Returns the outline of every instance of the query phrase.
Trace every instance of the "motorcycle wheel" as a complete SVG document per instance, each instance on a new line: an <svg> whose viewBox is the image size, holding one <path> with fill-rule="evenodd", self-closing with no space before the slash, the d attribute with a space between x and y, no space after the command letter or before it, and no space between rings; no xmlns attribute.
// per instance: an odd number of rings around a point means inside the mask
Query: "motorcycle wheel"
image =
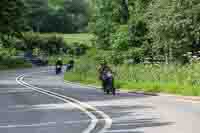
<svg viewBox="0 0 200 133"><path fill-rule="evenodd" d="M110 94L110 92L109 88L107 88L106 93L109 94Z"/></svg>
<svg viewBox="0 0 200 133"><path fill-rule="evenodd" d="M112 90L112 94L115 95L116 95L116 88L113 87Z"/></svg>

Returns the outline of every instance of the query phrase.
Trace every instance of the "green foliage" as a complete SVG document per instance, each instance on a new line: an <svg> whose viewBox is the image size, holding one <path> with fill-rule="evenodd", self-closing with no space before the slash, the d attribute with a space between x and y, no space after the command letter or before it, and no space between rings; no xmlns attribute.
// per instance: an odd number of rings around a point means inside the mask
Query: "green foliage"
<svg viewBox="0 0 200 133"><path fill-rule="evenodd" d="M0 25L0 34L2 37L2 34L11 35L15 35L19 33L24 29L25 19L24 19L26 11L26 6L23 0L6 0L2 0L0 4L0 20L1 18Z"/></svg>
<svg viewBox="0 0 200 133"><path fill-rule="evenodd" d="M21 32L25 30L26 28L26 21L25 16L26 18L26 12L27 10L25 2L22 0L2 0L0 4L0 17L1 21L0 22L0 40L2 43L4 47L8 47L12 46L12 41L13 37L21 37Z"/></svg>
<svg viewBox="0 0 200 133"><path fill-rule="evenodd" d="M124 62L128 59L133 58L134 62L140 62L145 55L144 53L144 49L148 43L146 43L148 30L147 27L146 23L144 18L146 9L148 2L146 4L140 1L140 0L128 2L126 0L114 1L109 0L107 1L101 1L96 0L93 5L95 7L94 10L94 14L91 21L91 28L96 37L96 40L97 48L105 49L108 50L108 49L112 51L110 56L105 57L108 58L113 57L111 58L115 61L110 61L116 64L120 64ZM129 23L126 25L119 25L125 23ZM128 18L130 18L129 22L128 22ZM128 15L131 14L130 16Z"/></svg>
<svg viewBox="0 0 200 133"><path fill-rule="evenodd" d="M53 32L68 33L72 33L81 32L85 31L88 23L89 16L87 8L88 8L88 4L86 1L82 0L53 0L55 1L49 0L26 0L27 5L29 5L29 11L28 15L29 25L33 31L40 32Z"/></svg>
<svg viewBox="0 0 200 133"><path fill-rule="evenodd" d="M32 67L32 64L22 59L9 58L6 60L1 60L0 65L0 70L5 69L10 69L23 68L27 68Z"/></svg>
<svg viewBox="0 0 200 133"><path fill-rule="evenodd" d="M16 58L16 56L18 52L15 48L1 48L0 46L0 69L7 69L16 68L27 67L31 67L31 64L25 61L24 59L20 58Z"/></svg>
<svg viewBox="0 0 200 133"><path fill-rule="evenodd" d="M199 15L200 9L200 1L198 0L185 0L181 1L177 0L173 1L165 0L155 0L151 5L149 9L149 22L148 22L150 30L150 35L153 39L154 43L158 48L162 48L167 55L168 56L172 56L177 58L184 54L185 53L191 51L198 51L199 49L198 45L200 44L199 37L200 39L200 18L200 13Z"/></svg>
<svg viewBox="0 0 200 133"><path fill-rule="evenodd" d="M112 13L114 9L113 8L113 4L111 0L93 0L92 7L93 5L93 13L91 18L90 27L91 32L96 36L96 41L97 47L104 49L109 49L111 46L110 42L110 38L111 34L115 32L116 28L116 24L117 23L113 22L113 13Z"/></svg>
<svg viewBox="0 0 200 133"><path fill-rule="evenodd" d="M96 36L96 43L98 48L107 49L115 51L125 51L129 49L142 49L143 58L150 58L154 61L154 58L159 56L165 59L166 62L177 60L184 60L183 56L186 52L190 52L194 53L200 50L199 44L200 44L200 18L199 14L200 10L200 2L197 0L185 0L181 1L177 0L135 0L130 1L120 0L116 1L106 0L108 1L93 0L93 14L91 20L91 27L92 31ZM124 23L120 20L124 18L128 18L128 26L127 30L122 31L120 25Z"/></svg>
<svg viewBox="0 0 200 133"><path fill-rule="evenodd" d="M49 13L48 4L48 0L26 0L26 2L29 8L28 17L28 22L30 23L28 23L30 27L31 28L35 31L38 32L40 31L42 26L43 26L43 20L44 22L47 17L48 11Z"/></svg>
<svg viewBox="0 0 200 133"><path fill-rule="evenodd" d="M49 4L53 7L62 7L63 3L64 5L64 0L48 0Z"/></svg>
<svg viewBox="0 0 200 133"><path fill-rule="evenodd" d="M63 38L59 36L55 35L43 36L39 34L31 33L26 33L24 36L24 41L26 45L24 49L28 50L32 50L38 48L42 51L46 53L51 55L54 54L58 54L62 52L61 50L65 48L68 48L67 44L65 43Z"/></svg>
<svg viewBox="0 0 200 133"><path fill-rule="evenodd" d="M144 50L141 48L131 48L133 49L129 49L126 54L125 53L126 59L128 64L138 64L143 62L144 60Z"/></svg>
<svg viewBox="0 0 200 133"><path fill-rule="evenodd" d="M126 0L113 0L112 3L113 7L113 11L112 16L113 14L113 19L114 21L119 23L122 24L127 24L129 17L128 1Z"/></svg>
<svg viewBox="0 0 200 133"><path fill-rule="evenodd" d="M51 56L54 55L59 55L59 56L67 54L67 55L74 56L79 56L84 55L89 48L91 48L90 39L89 35L85 34L81 35L83 34L78 35L78 34L74 35L70 34L69 35L65 34L66 35L60 34L44 34L34 33L28 32L30 33L24 33L24 40L22 47L17 48L20 50L32 51L35 55L47 55ZM87 36L89 38L83 38Z"/></svg>
<svg viewBox="0 0 200 133"><path fill-rule="evenodd" d="M123 27L119 28L119 30L118 30L112 35L111 40L112 48L117 51L126 51L128 50L130 46L129 45L129 40L130 40L129 36L128 27L127 29L124 25Z"/></svg>

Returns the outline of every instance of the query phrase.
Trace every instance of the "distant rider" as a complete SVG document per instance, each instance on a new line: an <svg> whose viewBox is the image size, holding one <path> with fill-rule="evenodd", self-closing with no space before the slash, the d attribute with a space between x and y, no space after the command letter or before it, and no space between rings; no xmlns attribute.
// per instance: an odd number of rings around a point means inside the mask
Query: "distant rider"
<svg viewBox="0 0 200 133"><path fill-rule="evenodd" d="M60 73L62 70L63 63L61 58L59 58L56 63L56 74Z"/></svg>
<svg viewBox="0 0 200 133"><path fill-rule="evenodd" d="M69 71L74 68L74 60L70 60L67 65L66 67L66 71Z"/></svg>

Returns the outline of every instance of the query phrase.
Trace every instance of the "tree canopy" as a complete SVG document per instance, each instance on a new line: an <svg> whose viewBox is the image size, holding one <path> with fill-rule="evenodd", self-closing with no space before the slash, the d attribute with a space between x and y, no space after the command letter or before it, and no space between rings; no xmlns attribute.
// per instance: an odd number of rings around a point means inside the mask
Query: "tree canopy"
<svg viewBox="0 0 200 133"><path fill-rule="evenodd" d="M101 48L105 49L110 48L110 50L117 51L121 53L121 55L125 55L126 57L130 58L130 54L133 55L131 58L135 58L135 55L139 55L142 61L145 57L150 58L156 58L165 59L166 62L169 62L169 60L180 59L185 53L190 52L194 53L200 50L200 18L199 14L200 10L200 1L198 0L132 0L126 1L128 0L91 0L92 5L93 9L92 16L90 24L91 28L91 32L96 35L96 45Z"/></svg>
<svg viewBox="0 0 200 133"><path fill-rule="evenodd" d="M88 13L87 9L88 7L88 3L84 0L53 0L26 0L27 4L30 8L28 17L29 25L33 31L42 32L53 32L72 33L81 32L85 31L86 28L88 23Z"/></svg>
<svg viewBox="0 0 200 133"><path fill-rule="evenodd" d="M1 21L0 22L0 32L1 36L4 35L12 35L12 36L17 34L21 32L21 31L25 29L26 23L25 17L26 13L26 5L23 0L16 0L1 0L0 5L0 17Z"/></svg>

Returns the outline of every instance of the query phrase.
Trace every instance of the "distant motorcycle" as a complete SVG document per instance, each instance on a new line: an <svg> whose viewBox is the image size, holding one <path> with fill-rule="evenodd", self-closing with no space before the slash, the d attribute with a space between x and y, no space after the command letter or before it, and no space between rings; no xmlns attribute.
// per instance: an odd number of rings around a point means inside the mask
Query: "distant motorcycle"
<svg viewBox="0 0 200 133"><path fill-rule="evenodd" d="M56 68L56 73L57 75L61 73L62 71L62 66L61 65L57 65Z"/></svg>
<svg viewBox="0 0 200 133"><path fill-rule="evenodd" d="M116 90L114 86L114 79L113 74L109 71L107 72L102 75L104 77L102 77L104 84L103 89L104 87L104 92L107 92L105 93L110 94L111 91L114 96L116 94Z"/></svg>
<svg viewBox="0 0 200 133"><path fill-rule="evenodd" d="M67 72L72 70L74 67L74 61L72 60L70 60L68 64L66 66L66 70Z"/></svg>

